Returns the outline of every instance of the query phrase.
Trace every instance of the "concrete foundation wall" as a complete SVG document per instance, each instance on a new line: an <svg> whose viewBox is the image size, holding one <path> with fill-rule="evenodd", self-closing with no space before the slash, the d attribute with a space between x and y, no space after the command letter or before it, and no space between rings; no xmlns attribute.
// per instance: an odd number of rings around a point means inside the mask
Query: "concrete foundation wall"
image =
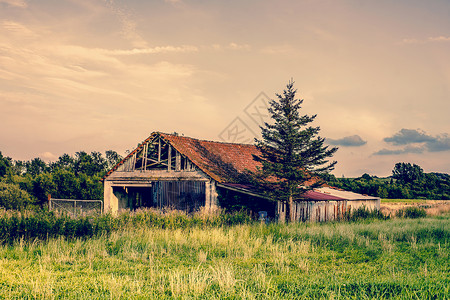
<svg viewBox="0 0 450 300"><path fill-rule="evenodd" d="M209 209L210 210L216 210L218 207L218 199L217 201L218 194L216 189L217 185L217 183L213 180L206 182L205 187L205 200L206 198L205 204L205 208Z"/></svg>
<svg viewBox="0 0 450 300"><path fill-rule="evenodd" d="M114 195L113 191L112 182L110 181L104 181L104 212L109 213L107 212L111 212L115 213L118 211L119 207L118 208L119 202L118 198Z"/></svg>

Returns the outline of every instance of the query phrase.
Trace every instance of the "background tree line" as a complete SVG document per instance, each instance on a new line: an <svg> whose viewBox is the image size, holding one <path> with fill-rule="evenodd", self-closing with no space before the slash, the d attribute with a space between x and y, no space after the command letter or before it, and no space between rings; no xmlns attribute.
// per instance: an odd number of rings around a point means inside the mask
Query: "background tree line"
<svg viewBox="0 0 450 300"><path fill-rule="evenodd" d="M401 162L394 165L392 172L392 176L384 178L380 178L376 176L372 176L366 173L357 178L337 178L333 175L329 174L324 175L324 179L329 185L358 193L390 199L427 199L446 200L450 199L450 175L441 173L424 173L422 168L415 164Z"/></svg>
<svg viewBox="0 0 450 300"><path fill-rule="evenodd" d="M64 153L57 161L47 163L38 157L28 161L13 160L12 158L3 156L0 151L0 207L8 209L39 208L46 203L49 193L53 198L72 199L103 199L103 185L101 179L109 169L123 158L115 151L109 150L104 155L99 152L88 153L83 151L77 152L72 156ZM331 174L322 174L323 178L329 185L358 193L392 199L450 199L450 175L441 173L424 173L420 166L408 163L397 163L392 171L392 176L384 178L365 174L357 178L337 178Z"/></svg>
<svg viewBox="0 0 450 300"><path fill-rule="evenodd" d="M9 157L4 157L0 151L0 206L9 209L37 208L42 206L47 200L49 193L53 198L70 199L103 199L103 183L100 181L107 171L123 158L116 151L110 150L103 155L99 152L91 152L90 154L83 151L76 152L73 156L65 154L59 157L57 161L48 163L39 158L35 158L31 160L27 161L14 160Z"/></svg>

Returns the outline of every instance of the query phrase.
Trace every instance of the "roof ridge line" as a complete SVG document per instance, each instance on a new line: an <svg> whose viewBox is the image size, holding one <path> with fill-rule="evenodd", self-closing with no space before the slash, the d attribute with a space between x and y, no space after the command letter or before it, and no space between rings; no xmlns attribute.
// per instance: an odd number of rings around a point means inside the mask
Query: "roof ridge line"
<svg viewBox="0 0 450 300"><path fill-rule="evenodd" d="M218 141L202 139L195 138L187 136L167 133L157 131L153 133L156 133L173 136L184 138L188 138L194 140L202 141L207 142L217 143L224 144L238 145L251 146L255 146L254 144L242 143L226 142L222 141Z"/></svg>

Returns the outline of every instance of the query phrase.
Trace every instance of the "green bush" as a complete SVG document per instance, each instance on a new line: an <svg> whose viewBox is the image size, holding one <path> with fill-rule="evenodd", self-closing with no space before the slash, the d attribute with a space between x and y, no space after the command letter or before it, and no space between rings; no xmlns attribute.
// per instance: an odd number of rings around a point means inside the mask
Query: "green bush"
<svg viewBox="0 0 450 300"><path fill-rule="evenodd" d="M18 185L0 182L0 207L7 209L23 209L30 205L34 203L32 197L25 191L20 189Z"/></svg>
<svg viewBox="0 0 450 300"><path fill-rule="evenodd" d="M356 221L368 219L375 219L386 220L390 218L389 216L386 216L382 214L380 210L370 210L365 207L366 206L362 206L357 209L350 212L345 215L345 219L349 220L350 221Z"/></svg>
<svg viewBox="0 0 450 300"><path fill-rule="evenodd" d="M413 218L411 219L417 218L421 218L426 217L427 213L426 213L425 209L414 206L410 207L405 208L407 209L401 209L396 212L396 217L403 218Z"/></svg>

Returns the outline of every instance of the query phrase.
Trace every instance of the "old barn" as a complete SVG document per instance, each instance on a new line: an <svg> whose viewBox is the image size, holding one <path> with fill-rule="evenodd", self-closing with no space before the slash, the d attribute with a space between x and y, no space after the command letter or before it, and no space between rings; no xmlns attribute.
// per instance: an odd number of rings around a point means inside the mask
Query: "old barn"
<svg viewBox="0 0 450 300"><path fill-rule="evenodd" d="M283 204L269 201L253 192L250 187L240 182L245 170L254 171L258 165L252 155L259 155L258 149L254 145L229 143L202 140L177 135L158 132L154 132L106 174L104 178L104 203L105 211L115 212L126 209L134 209L142 207L171 208L191 212L203 207L207 209L213 209L219 206L218 193L245 200L254 211L265 210L273 217L282 216L285 210ZM304 221L323 221L336 219L350 209L355 209L363 205L370 209L379 209L380 199L373 197L342 191L327 187L323 187L309 192L295 202L296 219Z"/></svg>

